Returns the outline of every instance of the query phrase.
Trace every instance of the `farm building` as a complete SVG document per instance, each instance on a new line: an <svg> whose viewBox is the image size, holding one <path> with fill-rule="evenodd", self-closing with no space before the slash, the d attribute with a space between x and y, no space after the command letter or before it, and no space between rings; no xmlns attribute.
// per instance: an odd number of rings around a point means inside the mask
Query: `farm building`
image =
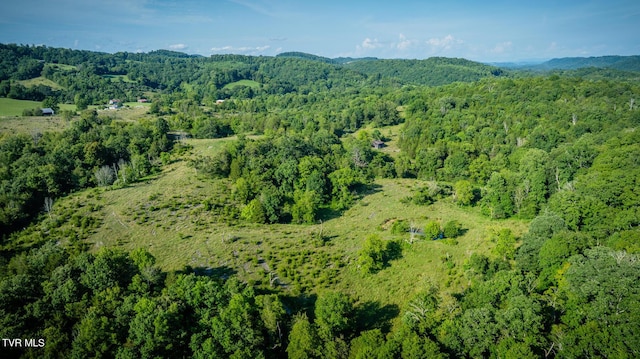
<svg viewBox="0 0 640 359"><path fill-rule="evenodd" d="M374 147L376 149L380 149L385 146L385 143L383 141L379 140L376 140L372 141L372 147Z"/></svg>
<svg viewBox="0 0 640 359"><path fill-rule="evenodd" d="M42 108L41 111L43 116L51 116L55 115L55 111L53 109L49 108Z"/></svg>
<svg viewBox="0 0 640 359"><path fill-rule="evenodd" d="M116 99L113 99L109 101L109 109L117 109L121 107L122 107L122 103L120 100Z"/></svg>

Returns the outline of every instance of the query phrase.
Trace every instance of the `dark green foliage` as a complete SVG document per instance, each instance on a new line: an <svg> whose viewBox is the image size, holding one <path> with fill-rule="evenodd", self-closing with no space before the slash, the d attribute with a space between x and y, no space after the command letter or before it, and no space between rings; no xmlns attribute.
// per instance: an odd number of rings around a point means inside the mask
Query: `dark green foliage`
<svg viewBox="0 0 640 359"><path fill-rule="evenodd" d="M455 238L461 235L463 232L462 224L458 221L456 220L452 220L445 223L445 224L443 228L443 234L445 238Z"/></svg>
<svg viewBox="0 0 640 359"><path fill-rule="evenodd" d="M492 218L506 218L512 215L514 211L514 206L512 192L510 188L508 180L509 173L494 172L488 181L483 194L482 206L483 212Z"/></svg>
<svg viewBox="0 0 640 359"><path fill-rule="evenodd" d="M372 75L377 74L390 77L396 77L406 83L423 85L436 86L459 81L464 81L471 82L489 76L499 75L501 70L494 67L461 59L440 58L435 57L425 60L386 60L370 59L350 62L344 66Z"/></svg>
<svg viewBox="0 0 640 359"><path fill-rule="evenodd" d="M610 356L626 355L637 357L640 340L639 313L640 293L638 263L637 258L624 252L617 252L604 247L597 247L586 251L583 255L573 257L570 261L571 265L566 274L566 285L564 289L567 297L566 312L562 317L562 322L566 325L565 332L566 352L562 353L566 357L597 355Z"/></svg>
<svg viewBox="0 0 640 359"><path fill-rule="evenodd" d="M344 333L350 329L352 325L351 320L354 308L353 300L348 296L339 292L331 292L320 296L315 304L315 323L318 329L318 333L321 338L325 340L331 340L339 334Z"/></svg>
<svg viewBox="0 0 640 359"><path fill-rule="evenodd" d="M410 225L408 221L406 220L395 220L392 225L391 228L391 233L394 234L404 234L410 231Z"/></svg>
<svg viewBox="0 0 640 359"><path fill-rule="evenodd" d="M583 68L608 68L629 71L640 71L640 56L601 56L599 57L569 57L549 60L539 65L533 66L532 69L541 70L555 69L564 70L569 70Z"/></svg>
<svg viewBox="0 0 640 359"><path fill-rule="evenodd" d="M442 231L441 230L440 225L438 222L431 220L426 225L424 229L424 234L426 239L429 240L433 240L441 238Z"/></svg>
<svg viewBox="0 0 640 359"><path fill-rule="evenodd" d="M148 158L158 158L160 154L171 149L171 143L166 136L166 128L160 132L154 126L156 121L140 124L110 123L110 119L98 117L94 109L82 113L80 120L73 122L68 130L60 133L46 133L36 141L29 137L21 134L0 137L0 188L0 228L3 233L8 233L33 218L43 206L45 197L58 197L77 189L88 187L94 184L102 186L110 185L115 182L124 185L150 174L154 167Z"/></svg>
<svg viewBox="0 0 640 359"><path fill-rule="evenodd" d="M426 187L424 188L418 189L415 193L411 198L411 200L414 204L421 205L428 205L432 204L435 200L434 199L431 195L431 191L427 188Z"/></svg>
<svg viewBox="0 0 640 359"><path fill-rule="evenodd" d="M401 244L396 241L384 241L376 234L372 234L367 237L362 248L359 252L358 259L358 266L363 273L374 273L382 269L387 266L389 261L400 258L402 254Z"/></svg>
<svg viewBox="0 0 640 359"><path fill-rule="evenodd" d="M301 53L276 58L223 55L204 58L164 51L143 54L107 54L32 46L0 45L0 96L46 101L46 106L75 103L80 109L116 98L130 101L151 94L150 118L126 124L88 109L71 121L66 132L27 135L0 135L0 230L3 234L0 264L0 336L4 338L45 338L45 348L7 352L7 357L300 357L408 358L445 357L572 357L640 357L638 250L640 142L637 81L622 72L587 70L544 76L501 77L500 69L453 59L335 62ZM425 205L441 200L464 206L480 205L481 211L496 222L517 215L514 227L531 218L528 232L518 238L508 229L497 227L487 235L488 248L460 259L443 252L440 265L448 269L447 290L421 293L406 304L392 328L369 318L380 314L363 298L352 299L339 292L322 293L321 287L336 283L343 259L328 254L327 235L314 233L299 239L315 241L316 249L289 249L272 268L283 278L282 285L252 287L232 275L224 278L160 271L150 253L140 249L128 253L108 248L86 253L90 232L102 223L95 209L65 208L71 229L56 228L51 218L37 224L46 230L7 235L34 220L48 201L92 185L125 186L158 170L160 163L178 162L189 147L167 154L179 133L205 139L240 134L216 155L190 158L198 174L215 178L216 189L206 198L193 201L207 215L218 215L233 224L239 218L258 223L314 223L356 204L374 178L401 176L429 180L406 200ZM369 274L383 269L402 255L400 242L371 235L348 264ZM428 240L460 235L463 226L453 219L443 225L431 219L423 231ZM25 87L16 81L43 76L61 86L61 91L42 86ZM389 149L398 144L400 153L372 150L370 140L380 138L389 132ZM349 135L366 125L383 126L407 121L400 131L381 128ZM437 87L399 86L408 82L448 82L474 80ZM407 221L397 220L390 233L400 235L411 229ZM356 72L356 68L371 74L395 73L396 79ZM305 263L311 259L320 272L309 273ZM142 214L135 218L140 225L149 219ZM65 238L57 244L48 238ZM180 205L172 200L166 208Z"/></svg>
<svg viewBox="0 0 640 359"><path fill-rule="evenodd" d="M315 223L320 207L330 205L337 209L347 209L355 199L354 192L356 188L369 182L370 174L367 167L359 167L344 151L336 137L323 132L313 134L310 138L297 135L290 135L262 140L248 140L244 139L234 142L214 158L206 157L197 160L193 164L205 173L215 176L227 175L236 181L233 192L234 197L242 207L242 218L255 223L272 223L292 220L296 223ZM336 170L337 163L344 161L349 164L345 167Z"/></svg>
<svg viewBox="0 0 640 359"><path fill-rule="evenodd" d="M297 316L294 320L289 337L289 343L287 347L287 351L288 357L294 359L319 358L321 353L319 339L315 330L306 315L302 314Z"/></svg>

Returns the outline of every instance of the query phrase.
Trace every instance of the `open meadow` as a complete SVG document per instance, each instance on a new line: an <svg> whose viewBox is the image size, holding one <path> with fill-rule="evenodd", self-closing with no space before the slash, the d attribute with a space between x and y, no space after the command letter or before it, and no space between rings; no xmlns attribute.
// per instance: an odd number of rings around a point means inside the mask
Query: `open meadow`
<svg viewBox="0 0 640 359"><path fill-rule="evenodd" d="M369 191L349 209L340 214L329 211L315 225L275 224L268 225L250 224L241 221L225 222L206 208L207 198L214 196L227 196L232 184L226 179L215 180L203 178L182 158L176 158L160 174L123 188L111 189L98 188L82 191L57 201L51 214L53 220L67 216L67 226L75 226L73 216L90 218L95 226L85 234L94 251L102 247L119 247L129 251L143 247L156 257L161 268L168 271L180 270L188 266L204 272L236 274L242 279L266 288L278 286L290 294L321 293L329 289L344 291L360 302L372 302L403 309L409 299L435 285L445 292L458 291L469 285L465 282L463 265L473 252L491 256L494 243L489 241L489 231L494 228L510 228L518 237L527 229L527 222L520 220L491 220L481 215L477 209L462 208L445 199L428 206L403 203L403 199L427 182L410 179L378 179ZM377 274L365 275L358 269L357 257L366 237L377 233L386 241L396 240L402 243L402 254ZM462 224L464 234L455 241L417 239L409 245L409 233L393 234L389 228L394 221L405 220L422 229L430 219L442 224L454 219ZM233 138L209 140L187 139L193 153L212 155Z"/></svg>

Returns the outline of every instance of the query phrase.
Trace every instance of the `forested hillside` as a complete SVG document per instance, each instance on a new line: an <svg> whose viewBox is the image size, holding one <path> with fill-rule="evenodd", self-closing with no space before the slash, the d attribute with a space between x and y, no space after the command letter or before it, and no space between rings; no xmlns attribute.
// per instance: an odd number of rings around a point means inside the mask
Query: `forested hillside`
<svg viewBox="0 0 640 359"><path fill-rule="evenodd" d="M614 69L624 71L640 71L640 56L601 56L603 57L574 58L567 58L553 59L533 67L536 69L549 69L572 70L590 67Z"/></svg>
<svg viewBox="0 0 640 359"><path fill-rule="evenodd" d="M8 101L33 100L57 109L53 119L28 110L20 117L0 116L0 125L15 127L0 134L0 337L23 339L33 347L0 347L3 357L441 358L478 357L539 358L640 357L640 116L640 88L634 73L620 72L583 76L576 72L546 74L516 73L460 59L337 61L296 52L277 57L226 55L202 57L167 51L110 54L32 46L0 45L0 95ZM106 110L111 99L137 103Z"/></svg>
<svg viewBox="0 0 640 359"><path fill-rule="evenodd" d="M366 74L393 78L397 78L404 83L408 84L436 86L457 82L469 82L476 81L482 78L503 75L503 71L499 68L463 59L439 58L435 57L424 60L363 60L350 62L344 65L347 67Z"/></svg>

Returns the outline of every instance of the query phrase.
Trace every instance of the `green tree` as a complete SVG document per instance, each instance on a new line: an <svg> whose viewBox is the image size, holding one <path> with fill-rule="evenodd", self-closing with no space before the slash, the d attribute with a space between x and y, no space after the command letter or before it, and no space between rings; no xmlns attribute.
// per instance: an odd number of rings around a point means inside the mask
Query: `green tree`
<svg viewBox="0 0 640 359"><path fill-rule="evenodd" d="M353 339L350 343L350 351L349 358L358 359L378 358L382 355L380 352L382 347L385 345L385 340L379 328L362 332L361 332L359 336Z"/></svg>
<svg viewBox="0 0 640 359"><path fill-rule="evenodd" d="M311 224L315 223L318 210L321 203L321 199L317 192L313 191L304 191L306 192L297 191L295 194L295 202L290 210L293 218L293 222L298 223L304 223Z"/></svg>
<svg viewBox="0 0 640 359"><path fill-rule="evenodd" d="M42 105L43 108L50 108L56 112L59 110L58 100L56 98L52 97L48 97L43 100Z"/></svg>
<svg viewBox="0 0 640 359"><path fill-rule="evenodd" d="M516 247L515 249L516 240L513 234L510 229L506 228L501 228L497 229L493 229L489 236L491 242L495 243L495 246L493 250L495 254L503 258L503 260L512 259L515 253Z"/></svg>
<svg viewBox="0 0 640 359"><path fill-rule="evenodd" d="M378 234L371 234L366 238L362 248L359 252L358 259L358 266L363 273L374 273L384 268L385 262L385 252L386 248L385 244Z"/></svg>
<svg viewBox="0 0 640 359"><path fill-rule="evenodd" d="M76 94L74 98L74 102L76 106L76 111L83 111L87 109L89 104L89 102L85 97L80 94Z"/></svg>
<svg viewBox="0 0 640 359"><path fill-rule="evenodd" d="M515 194L515 200L516 210L522 216L526 218L534 218L542 206L546 201L548 190L547 185L549 156L545 151L533 148L528 150L520 160L520 169L521 185L517 187Z"/></svg>
<svg viewBox="0 0 640 359"><path fill-rule="evenodd" d="M511 194L512 192L509 187L507 180L504 174L500 172L493 172L485 187L485 191L482 202L483 212L490 216L492 218L507 218L513 214L513 203Z"/></svg>
<svg viewBox="0 0 640 359"><path fill-rule="evenodd" d="M476 308L465 310L457 324L456 329L463 346L465 352L472 357L487 357L495 344L495 340L499 332L499 329L495 321L495 311L491 306L487 305L480 308Z"/></svg>
<svg viewBox="0 0 640 359"><path fill-rule="evenodd" d="M305 314L298 314L294 319L292 327L289 336L289 343L286 350L289 358L294 359L298 359L317 358L321 357L320 352L320 343L314 328Z"/></svg>
<svg viewBox="0 0 640 359"><path fill-rule="evenodd" d="M266 217L263 206L261 202L257 197L248 203L241 211L241 218L247 221L254 223L266 223Z"/></svg>
<svg viewBox="0 0 640 359"><path fill-rule="evenodd" d="M456 203L462 206L466 206L471 205L473 201L475 196L473 192L473 188L470 182L466 180L460 180L455 183L454 188L454 199Z"/></svg>
<svg viewBox="0 0 640 359"><path fill-rule="evenodd" d="M566 325L562 342L564 350L559 353L566 357L604 356L609 357L633 357L639 355L640 335L640 262L636 256L599 246L584 251L584 254L575 256L570 259L570 265L564 276L560 289L567 301L561 321Z"/></svg>
<svg viewBox="0 0 640 359"><path fill-rule="evenodd" d="M353 304L353 300L345 294L340 292L330 292L319 296L316 302L314 311L315 317L315 324L317 324L319 336L325 340L333 340L338 334L343 334L351 328L352 324L351 320L354 309Z"/></svg>
<svg viewBox="0 0 640 359"><path fill-rule="evenodd" d="M441 231L439 223L435 221L429 221L426 225L424 231L425 238L429 240L434 240L439 238L441 234Z"/></svg>
<svg viewBox="0 0 640 359"><path fill-rule="evenodd" d="M455 238L461 235L462 233L462 225L459 221L455 220L451 220L446 223L445 224L443 228L443 234L445 238Z"/></svg>

